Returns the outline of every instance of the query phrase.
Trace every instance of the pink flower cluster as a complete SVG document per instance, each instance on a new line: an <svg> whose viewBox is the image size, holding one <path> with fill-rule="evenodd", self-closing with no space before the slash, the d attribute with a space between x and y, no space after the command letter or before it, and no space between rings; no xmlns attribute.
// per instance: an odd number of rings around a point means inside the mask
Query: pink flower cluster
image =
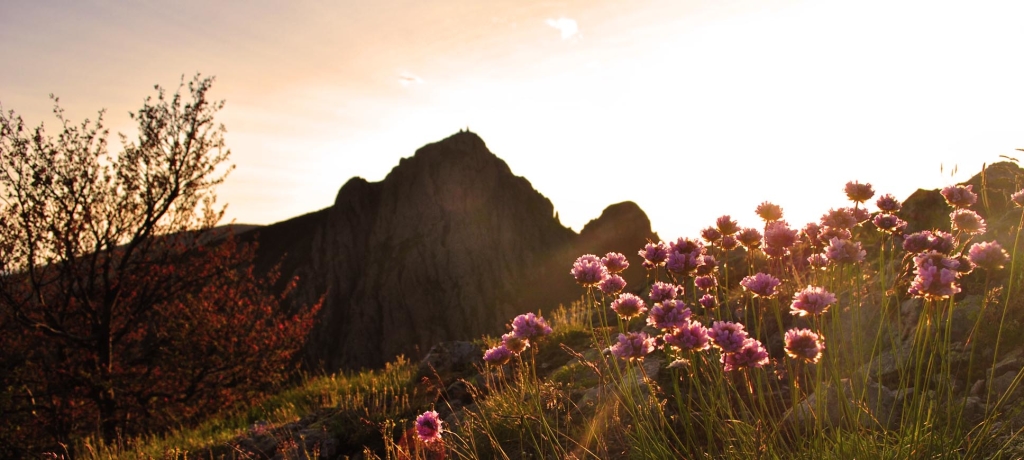
<svg viewBox="0 0 1024 460"><path fill-rule="evenodd" d="M916 254L928 251L936 251L945 254L950 253L954 248L953 236L947 232L927 230L907 235L903 242L903 249L909 253Z"/></svg>
<svg viewBox="0 0 1024 460"><path fill-rule="evenodd" d="M1005 251L998 242L985 242L975 243L969 251L969 258L970 262L983 269L990 271L1002 269L1005 263L1009 262L1009 257Z"/></svg>
<svg viewBox="0 0 1024 460"><path fill-rule="evenodd" d="M915 269L915 277L908 291L910 295L932 300L945 299L961 291L958 282L960 275L958 268L960 264L957 260L948 257L944 254L934 250L922 253L914 257Z"/></svg>
<svg viewBox="0 0 1024 460"><path fill-rule="evenodd" d="M817 363L820 358L825 347L823 339L816 333L808 329L790 329L785 335L785 349L788 356L809 363Z"/></svg>
<svg viewBox="0 0 1024 460"><path fill-rule="evenodd" d="M829 245L826 249L825 255L832 263L839 264L853 264L863 262L867 251L863 250L860 242L855 242L850 239L841 239L836 237L831 239Z"/></svg>
<svg viewBox="0 0 1024 460"><path fill-rule="evenodd" d="M830 305L834 304L837 300L835 295L820 287L813 287L809 285L807 287L794 295L791 307L791 314L798 316L820 315L826 312Z"/></svg>
<svg viewBox="0 0 1024 460"><path fill-rule="evenodd" d="M624 319L628 320L632 318L640 315L647 311L646 305L641 298L633 294L628 293L624 293L611 303L611 309Z"/></svg>
<svg viewBox="0 0 1024 460"><path fill-rule="evenodd" d="M949 186L942 189L941 194L946 200L949 205L955 208L966 208L972 206L977 200L977 194L973 193L971 185L964 186L960 185Z"/></svg>
<svg viewBox="0 0 1024 460"><path fill-rule="evenodd" d="M696 271L698 267L704 263L705 246L700 242L686 238L679 238L678 240L669 244L669 253L665 268L671 273L679 275L688 275Z"/></svg>
<svg viewBox="0 0 1024 460"><path fill-rule="evenodd" d="M484 352L484 361L490 365L499 366L507 363L513 354L518 354L530 347L530 340L535 339L551 334L552 329L543 318L531 312L526 314L518 315L512 322L512 330L502 336L502 343Z"/></svg>
<svg viewBox="0 0 1024 460"><path fill-rule="evenodd" d="M796 243L797 239L798 231L790 228L788 224L782 220L777 220L767 224L764 235L764 251L769 257L780 258L788 255L792 246Z"/></svg>
<svg viewBox="0 0 1024 460"><path fill-rule="evenodd" d="M443 432L442 423L436 411L431 410L423 413L416 418L415 426L417 435L421 441L429 443L441 440L441 436Z"/></svg>
<svg viewBox="0 0 1024 460"><path fill-rule="evenodd" d="M692 315L691 309L687 308L684 302L680 300L666 300L653 306L648 313L647 324L658 329L668 330L684 326Z"/></svg>
<svg viewBox="0 0 1024 460"><path fill-rule="evenodd" d="M619 334L616 344L610 348L611 353L618 358L628 360L641 360L655 349L655 341L645 333L641 332L632 332L625 334Z"/></svg>
<svg viewBox="0 0 1024 460"><path fill-rule="evenodd" d="M773 276L765 273L759 273L743 278L739 283L745 290L750 292L756 297L773 298L777 293L776 288L781 284L780 280Z"/></svg>

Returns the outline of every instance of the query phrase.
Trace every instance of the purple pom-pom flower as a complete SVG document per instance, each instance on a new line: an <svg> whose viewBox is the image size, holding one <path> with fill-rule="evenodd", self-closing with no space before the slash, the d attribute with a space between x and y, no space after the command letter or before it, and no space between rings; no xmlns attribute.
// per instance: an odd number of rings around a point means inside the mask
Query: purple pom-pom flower
<svg viewBox="0 0 1024 460"><path fill-rule="evenodd" d="M439 418L439 414L435 411L427 411L417 417L415 424L417 435L421 441L429 443L439 441L443 432L442 422Z"/></svg>
<svg viewBox="0 0 1024 460"><path fill-rule="evenodd" d="M654 339L642 332L631 332L627 334L619 334L616 344L610 348L611 353L618 358L626 360L641 360L648 354L654 350Z"/></svg>
<svg viewBox="0 0 1024 460"><path fill-rule="evenodd" d="M809 285L805 288L794 295L791 307L791 314L799 316L818 315L825 313L830 305L834 304L837 300L836 296L821 287L814 287Z"/></svg>
<svg viewBox="0 0 1024 460"><path fill-rule="evenodd" d="M781 284L780 280L773 276L765 273L759 273L743 278L739 283L745 290L750 292L756 297L773 298L777 293L776 288Z"/></svg>
<svg viewBox="0 0 1024 460"><path fill-rule="evenodd" d="M627 293L622 293L611 305L611 309L624 319L630 319L639 315L647 311L647 308L643 300L639 297L633 294Z"/></svg>

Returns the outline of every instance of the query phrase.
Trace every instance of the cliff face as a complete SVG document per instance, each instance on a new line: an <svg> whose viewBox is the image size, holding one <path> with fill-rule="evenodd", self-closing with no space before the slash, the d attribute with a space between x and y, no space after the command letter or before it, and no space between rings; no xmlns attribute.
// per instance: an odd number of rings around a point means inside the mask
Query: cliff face
<svg viewBox="0 0 1024 460"><path fill-rule="evenodd" d="M327 293L317 327L309 341L307 355L310 366L327 370L380 366L399 354L419 356L437 342L503 332L503 325L517 314L540 309L546 311L580 296L568 273L574 258L584 253L623 252L639 263L636 253L648 238L654 239L647 216L633 203L614 204L578 234L562 226L554 216L553 205L523 178L513 175L507 164L492 154L477 135L465 132L419 149L413 157L404 159L378 184L354 177L340 189L333 207L256 230L262 263L281 260L283 274L301 276L295 301L308 303ZM286 234L288 244L277 241Z"/></svg>

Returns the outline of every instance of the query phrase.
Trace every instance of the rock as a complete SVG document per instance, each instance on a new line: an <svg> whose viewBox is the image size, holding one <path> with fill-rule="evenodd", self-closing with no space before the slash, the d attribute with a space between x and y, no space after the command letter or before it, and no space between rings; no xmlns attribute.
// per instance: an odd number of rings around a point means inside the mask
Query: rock
<svg viewBox="0 0 1024 460"><path fill-rule="evenodd" d="M815 428L819 417L815 415L820 406L823 410L820 420L824 427L837 427L851 416L863 427L873 429L877 428L894 429L898 427L901 415L901 406L897 404L897 394L884 386L869 381L865 384L854 385L849 378L840 381L841 392L832 385L827 385L823 392L812 394L792 408L784 415L783 424L790 429L803 431Z"/></svg>
<svg viewBox="0 0 1024 460"><path fill-rule="evenodd" d="M963 409L963 418L966 423L971 426L980 422L984 419L985 413L985 407L981 402L981 398L974 396L966 398Z"/></svg>
<svg viewBox="0 0 1024 460"><path fill-rule="evenodd" d="M482 365L483 351L478 346L471 342L461 341L452 341L435 344L421 361L418 368L418 376L427 377L441 376L443 380L447 380L450 375L457 374L475 373L477 366Z"/></svg>
<svg viewBox="0 0 1024 460"><path fill-rule="evenodd" d="M1009 391L1018 373L1017 371L1008 371L995 378L992 382L992 393L994 398L1000 398ZM1007 397L1005 404L1011 404L1020 399L1022 392L1022 386L1021 382L1018 382L1012 394Z"/></svg>
<svg viewBox="0 0 1024 460"><path fill-rule="evenodd" d="M887 350L881 353L870 362L862 366L858 371L857 375L865 375L877 382L894 387L898 386L900 379L900 370L909 368L913 356L913 348L912 341L907 340L900 343L896 348Z"/></svg>
<svg viewBox="0 0 1024 460"><path fill-rule="evenodd" d="M412 157L403 159L380 183L353 177L340 190L332 207L245 233L242 240L259 240L258 266L265 270L280 262L282 278L301 277L291 299L296 306L309 304L327 294L306 349L306 367L329 372L366 367L380 367L402 354L416 359L437 342L501 334L512 317L529 311L550 310L580 298L582 291L567 273L576 257L585 253L623 252L635 267L628 270L627 280L637 285L644 275L637 252L648 239L657 239L644 212L630 201L610 206L578 235L560 224L550 201L535 190L526 179L514 175L506 163L494 155L475 133L462 132L419 149Z"/></svg>
<svg viewBox="0 0 1024 460"><path fill-rule="evenodd" d="M593 410L601 398L613 397L618 390L614 384L607 384L593 387L584 392L577 405L583 411ZM622 383L626 386L625 391L632 391L639 389L640 394L645 397L650 394L650 387L644 380L644 375L639 372L635 372L636 378L629 380L624 379ZM643 361L642 366L648 378L655 381L659 375L661 366L664 361L659 358L653 358L649 357ZM636 366L636 363L621 364L624 373L626 370L626 366ZM607 357L610 360L616 358ZM608 365L614 365L612 362Z"/></svg>
<svg viewBox="0 0 1024 460"><path fill-rule="evenodd" d="M1015 373L1024 367L1024 350L1017 348L1007 353L1005 357L996 364L991 371L991 375L1001 375L1011 371Z"/></svg>
<svg viewBox="0 0 1024 460"><path fill-rule="evenodd" d="M474 403L474 396L468 385L464 381L460 380L449 385L441 396L438 403L444 403L452 411L459 411L462 407Z"/></svg>
<svg viewBox="0 0 1024 460"><path fill-rule="evenodd" d="M957 301L952 311L951 337L951 341L956 342L965 342L970 335L977 321L978 317L981 313L983 295L967 295L962 300ZM984 331L986 324L979 324L979 331ZM972 340L977 340L977 337L973 337Z"/></svg>

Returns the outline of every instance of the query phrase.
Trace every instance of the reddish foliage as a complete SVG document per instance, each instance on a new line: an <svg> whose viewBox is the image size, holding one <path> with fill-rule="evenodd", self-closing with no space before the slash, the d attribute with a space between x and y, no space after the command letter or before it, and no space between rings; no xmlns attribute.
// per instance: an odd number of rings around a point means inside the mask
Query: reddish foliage
<svg viewBox="0 0 1024 460"><path fill-rule="evenodd" d="M212 80L196 78L188 86L192 100L184 102L179 92L166 99L162 90L132 117L139 122L139 139L115 156L108 155L102 123L69 125L58 106L54 111L64 130L53 140L41 128L26 131L20 118L0 112L0 414L0 457L24 457L43 449L58 449L78 436L98 434L110 442L119 437L167 429L264 394L294 371L297 356L319 306L288 312L280 296L268 292L278 279L277 271L262 276L252 273L254 246L239 246L230 234L213 228L224 212L212 210L214 187L225 179L216 172L228 154L223 148L223 127L214 126L213 115L223 104L205 99Z"/></svg>

